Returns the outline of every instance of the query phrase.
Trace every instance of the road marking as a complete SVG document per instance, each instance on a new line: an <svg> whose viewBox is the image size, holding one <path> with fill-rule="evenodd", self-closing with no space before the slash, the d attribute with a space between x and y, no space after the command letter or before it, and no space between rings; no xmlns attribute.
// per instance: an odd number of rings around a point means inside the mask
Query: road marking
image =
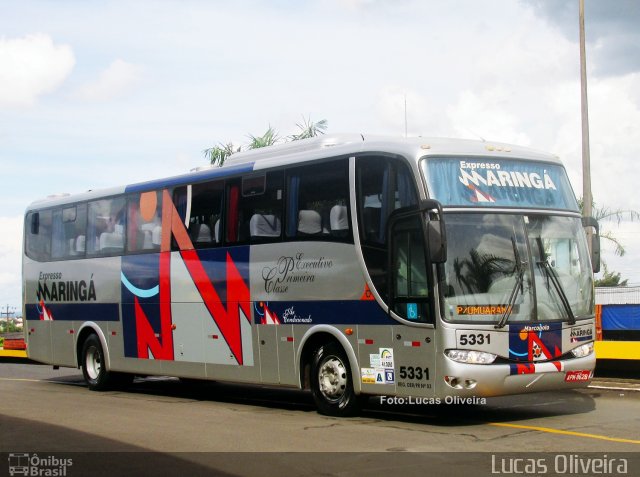
<svg viewBox="0 0 640 477"><path fill-rule="evenodd" d="M533 430L542 432L588 438L615 442L636 444L640 444L640 440L636 440L612 437L594 434L585 433L551 428L535 426L530 426L507 423L487 423L490 425L499 427L503 427L520 429Z"/></svg>
<svg viewBox="0 0 640 477"><path fill-rule="evenodd" d="M0 377L0 381L7 381L30 382L35 382L37 383L42 382L47 383L64 384L71 385L84 386L84 382L80 381L76 382L70 381L64 381L52 379L40 379L18 378L10 378Z"/></svg>
<svg viewBox="0 0 640 477"><path fill-rule="evenodd" d="M3 381L15 381L34 382L40 382L43 380L38 379L18 378L6 378L0 377L0 380Z"/></svg>
<svg viewBox="0 0 640 477"><path fill-rule="evenodd" d="M612 390L621 391L627 391L640 392L640 388L617 387L612 386L594 385L589 385L588 387L592 389Z"/></svg>

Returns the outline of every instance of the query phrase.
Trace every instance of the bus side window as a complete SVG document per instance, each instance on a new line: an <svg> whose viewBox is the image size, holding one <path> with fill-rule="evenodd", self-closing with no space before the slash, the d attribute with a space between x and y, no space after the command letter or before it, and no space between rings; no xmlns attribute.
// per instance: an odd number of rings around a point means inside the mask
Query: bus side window
<svg viewBox="0 0 640 477"><path fill-rule="evenodd" d="M222 243L222 216L221 216L224 186L224 181L216 181L189 185L180 187L175 190L173 200L181 221L187 225L187 231L194 248L208 248ZM178 247L174 239L173 245L174 251Z"/></svg>
<svg viewBox="0 0 640 477"><path fill-rule="evenodd" d="M372 281L378 292L384 299L388 299L387 277L388 261L387 224L389 216L396 209L417 204L417 195L413 178L407 166L398 160L386 157L359 157L356 164L359 230L364 259Z"/></svg>
<svg viewBox="0 0 640 477"><path fill-rule="evenodd" d="M349 216L348 160L343 160L328 162L315 165L291 168L287 172L287 193L286 234L288 238L321 240L335 239L346 240L351 239L351 230Z"/></svg>
<svg viewBox="0 0 640 477"><path fill-rule="evenodd" d="M137 194L133 194L128 197L127 206L127 252L151 252L160 250L162 226L162 195L161 191L150 191Z"/></svg>
<svg viewBox="0 0 640 477"><path fill-rule="evenodd" d="M227 241L231 243L251 243L279 241L282 233L283 187L283 171L277 171L260 175L244 176L240 190L237 184L233 184L228 187Z"/></svg>
<svg viewBox="0 0 640 477"><path fill-rule="evenodd" d="M240 217L239 208L240 188L240 184L235 181L227 185L227 203L225 219L225 242L229 244L236 244L239 240L239 235Z"/></svg>
<svg viewBox="0 0 640 477"><path fill-rule="evenodd" d="M31 212L27 215L26 222L27 225L26 230L26 254L32 259L39 261L48 261L50 258L51 247L52 215L52 210L44 210L46 211Z"/></svg>
<svg viewBox="0 0 640 477"><path fill-rule="evenodd" d="M125 197L116 197L114 198L106 199L89 202L88 211L86 243L86 253L90 256L102 256L122 254L124 252L125 238L125 224L126 218L125 201Z"/></svg>
<svg viewBox="0 0 640 477"><path fill-rule="evenodd" d="M52 237L52 258L57 259L65 258L67 259L84 257L85 251L85 237L87 204L81 204L59 209L54 209L53 214Z"/></svg>

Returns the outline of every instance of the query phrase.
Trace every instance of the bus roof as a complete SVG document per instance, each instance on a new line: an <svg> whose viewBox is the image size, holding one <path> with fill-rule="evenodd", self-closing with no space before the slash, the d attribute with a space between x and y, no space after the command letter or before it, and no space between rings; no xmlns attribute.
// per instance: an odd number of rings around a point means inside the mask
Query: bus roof
<svg viewBox="0 0 640 477"><path fill-rule="evenodd" d="M86 192L72 195L61 194L36 201L29 205L27 209L56 206L68 203L99 198L122 193L139 192L203 181L275 167L301 163L331 157L343 157L353 154L382 152L402 155L413 161L426 156L440 157L445 156L509 158L560 163L557 156L530 148L509 144L476 140L426 137L403 138L399 137L353 134L322 135L321 136L237 153L229 157L222 167L207 167L180 175L117 187Z"/></svg>
<svg viewBox="0 0 640 477"><path fill-rule="evenodd" d="M331 148L333 156L337 156L361 152L393 152L415 158L426 156L448 156L483 157L492 156L545 161L560 163L558 157L549 153L511 144L462 139L424 137L406 138L374 135L366 136L361 134L349 135L339 135L323 136L237 153L229 157L223 167L242 164L255 163L255 169L295 163L327 156L326 151Z"/></svg>

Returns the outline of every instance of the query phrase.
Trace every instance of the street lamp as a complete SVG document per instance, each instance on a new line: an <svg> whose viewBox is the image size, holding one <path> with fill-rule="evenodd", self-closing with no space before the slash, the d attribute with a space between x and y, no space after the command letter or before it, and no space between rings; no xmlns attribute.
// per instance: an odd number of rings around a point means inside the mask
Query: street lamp
<svg viewBox="0 0 640 477"><path fill-rule="evenodd" d="M588 116L587 85L586 62L585 35L584 18L584 0L579 0L579 21L580 43L580 60L581 82L581 112L582 134L582 158L583 180L583 217L591 217L592 213L592 199L590 165L589 127ZM592 251L592 232L590 227L586 228L589 250Z"/></svg>

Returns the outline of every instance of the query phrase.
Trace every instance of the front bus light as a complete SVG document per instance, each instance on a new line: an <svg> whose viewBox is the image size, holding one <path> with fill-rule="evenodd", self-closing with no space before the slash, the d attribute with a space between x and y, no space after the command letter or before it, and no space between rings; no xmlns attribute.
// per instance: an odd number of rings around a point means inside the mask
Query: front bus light
<svg viewBox="0 0 640 477"><path fill-rule="evenodd" d="M479 351L467 350L450 349L445 351L446 356L454 361L463 363L472 364L490 364L494 362L497 356L494 354Z"/></svg>
<svg viewBox="0 0 640 477"><path fill-rule="evenodd" d="M581 358L589 355L593 352L594 346L593 342L589 342L591 343L584 344L572 350L571 351L575 358Z"/></svg>

